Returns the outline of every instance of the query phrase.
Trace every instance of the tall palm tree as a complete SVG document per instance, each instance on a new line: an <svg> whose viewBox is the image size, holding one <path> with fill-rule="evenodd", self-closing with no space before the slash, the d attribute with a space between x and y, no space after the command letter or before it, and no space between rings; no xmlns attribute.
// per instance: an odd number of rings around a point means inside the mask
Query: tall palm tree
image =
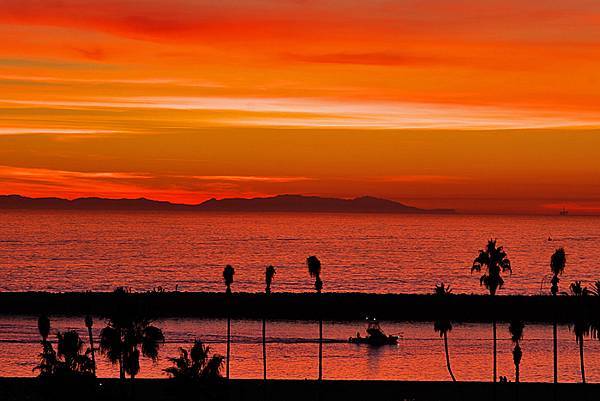
<svg viewBox="0 0 600 401"><path fill-rule="evenodd" d="M502 246L496 246L496 240L490 239L487 244L486 248L479 251L479 255L475 259L472 266L471 271L479 272L484 268L484 273L480 278L480 285L484 285L489 290L491 297L495 296L497 290L503 286L504 282L501 273L507 272L512 273L511 264ZM495 313L492 310L493 334L493 378L494 384L497 380L497 333Z"/></svg>
<svg viewBox="0 0 600 401"><path fill-rule="evenodd" d="M551 281L552 285L551 290L553 297L556 297L559 292L558 282L559 284L559 276L563 273L566 263L566 254L563 247L557 249L551 257L550 264L551 271L553 276ZM558 347L556 309L556 302L553 303L555 308L554 312L555 316L553 322L553 364L554 384L558 383Z"/></svg>
<svg viewBox="0 0 600 401"><path fill-rule="evenodd" d="M226 288L227 317L227 339L226 362L226 377L229 381L230 375L230 354L231 332L230 302L232 292L231 291L231 284L233 283L235 271L231 265L226 265L223 271L223 277Z"/></svg>
<svg viewBox="0 0 600 401"><path fill-rule="evenodd" d="M140 356L147 357L157 362L160 347L164 342L164 336L161 329L153 325L151 320L138 311L126 292L119 288L115 291L116 301L116 307L107 321L107 326L100 331L100 352L105 355L110 362L119 365L120 378L125 380L125 374L129 374L133 380L140 370L139 360Z"/></svg>
<svg viewBox="0 0 600 401"><path fill-rule="evenodd" d="M266 384L267 376L267 361L266 338L266 318L263 314L262 327L262 340L263 362L263 378ZM273 278L276 272L276 268L269 264L265 271L265 285L266 283L265 292L267 302L268 298L271 293L271 286Z"/></svg>
<svg viewBox="0 0 600 401"><path fill-rule="evenodd" d="M319 297L319 303L322 301L320 301L323 285L321 278L321 263L319 259L315 256L309 256L306 260L308 270L310 277L315 279L315 290ZM321 381L322 379L322 370L323 348L323 324L322 320L321 311L318 311L319 315L319 361L318 380Z"/></svg>
<svg viewBox="0 0 600 401"><path fill-rule="evenodd" d="M96 369L95 352L93 336L93 317L89 314L85 316L85 325L88 331L88 334L90 346L92 362L93 366L92 368L94 376L96 375Z"/></svg>
<svg viewBox="0 0 600 401"><path fill-rule="evenodd" d="M511 339L514 345L513 354L513 359L515 366L515 382L519 384L520 378L520 364L522 357L522 351L520 345L520 341L523 339L524 323L521 319L513 319L509 324L508 330L511 336Z"/></svg>
<svg viewBox="0 0 600 401"><path fill-rule="evenodd" d="M449 356L448 345L448 334L452 329L452 325L451 321L447 318L448 308L447 303L445 300L445 298L451 294L451 290L450 286L444 286L443 282L435 286L434 292L436 296L443 297L444 299L444 303L442 307L442 316L434 322L434 331L439 333L444 341L444 346L446 361L447 368L453 382L457 382L452 370Z"/></svg>
<svg viewBox="0 0 600 401"><path fill-rule="evenodd" d="M580 368L582 383L586 383L585 375L584 352L584 337L589 335L591 327L587 317L585 308L586 306L584 300L590 292L587 288L581 285L581 281L576 281L570 284L570 292L572 296L577 297L578 301L577 309L575 311L573 320L569 326L573 331L575 335L577 344L579 345L580 363Z"/></svg>

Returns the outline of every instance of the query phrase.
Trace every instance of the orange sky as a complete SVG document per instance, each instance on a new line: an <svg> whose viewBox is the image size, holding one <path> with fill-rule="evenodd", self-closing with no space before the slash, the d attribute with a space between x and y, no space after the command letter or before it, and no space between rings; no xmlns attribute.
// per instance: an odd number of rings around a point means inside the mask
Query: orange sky
<svg viewBox="0 0 600 401"><path fill-rule="evenodd" d="M298 193L350 197L367 194L386 197L425 207L453 207L463 211L552 213L563 206L586 214L600 212L600 2L579 0L539 1L493 0L297 1L103 0L0 0L0 192L37 196L145 197L193 203L212 197Z"/></svg>

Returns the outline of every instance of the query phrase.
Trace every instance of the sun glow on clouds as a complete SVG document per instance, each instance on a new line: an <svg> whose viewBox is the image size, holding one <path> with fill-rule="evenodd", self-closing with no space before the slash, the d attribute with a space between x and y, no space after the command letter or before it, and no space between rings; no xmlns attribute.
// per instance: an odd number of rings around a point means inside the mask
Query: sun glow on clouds
<svg viewBox="0 0 600 401"><path fill-rule="evenodd" d="M600 4L583 0L534 1L498 0L357 1L353 0L297 1L217 1L191 0L113 1L65 0L58 2L3 0L0 16L0 160L4 191L41 195L86 195L137 196L191 202L214 196L248 196L295 192L349 197L370 194L396 198L457 200L428 206L473 208L470 200L490 197L489 176L504 180L495 209L509 198L521 210L548 211L543 205L571 196L600 202L600 168L594 150L600 146L600 41ZM477 201L477 211L488 207Z"/></svg>
<svg viewBox="0 0 600 401"><path fill-rule="evenodd" d="M600 126L600 117L590 113L580 113L564 112L559 115L555 112L514 110L483 106L466 106L415 103L381 102L355 102L300 98L258 98L190 97L129 97L88 100L28 100L0 99L0 104L10 105L89 109L140 109L226 111L254 113L251 117L235 117L217 114L208 120L218 125L245 126L383 128L478 129L563 127L591 127ZM10 133L10 128L1 128L0 133ZM58 129L49 129L45 132L60 133ZM64 134L77 133L76 130L65 130ZM286 117L277 116L286 113ZM25 134L28 129L21 129ZM87 132L82 128L80 133Z"/></svg>

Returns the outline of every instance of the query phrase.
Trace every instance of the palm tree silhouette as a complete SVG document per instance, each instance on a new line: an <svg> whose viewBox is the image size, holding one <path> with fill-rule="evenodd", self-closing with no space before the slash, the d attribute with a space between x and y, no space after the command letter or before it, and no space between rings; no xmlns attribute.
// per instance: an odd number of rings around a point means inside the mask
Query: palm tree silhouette
<svg viewBox="0 0 600 401"><path fill-rule="evenodd" d="M550 266L553 277L551 281L552 285L551 290L552 295L556 297L559 292L558 282L559 284L559 276L563 273L566 263L566 254L563 247L557 249L551 257ZM556 309L556 299L555 297L554 308L553 333L553 364L554 384L558 383L558 347Z"/></svg>
<svg viewBox="0 0 600 401"><path fill-rule="evenodd" d="M315 256L309 256L306 260L308 270L310 277L315 279L315 284L314 284L316 292L319 298L319 304L321 301L321 296L323 285L321 278L321 263L319 259ZM319 361L318 380L322 382L322 370L323 348L323 324L321 314L319 310ZM318 308L322 307L320 304Z"/></svg>
<svg viewBox="0 0 600 401"><path fill-rule="evenodd" d="M600 296L600 280L596 281L592 284L592 288L591 288L587 291L591 294L596 296Z"/></svg>
<svg viewBox="0 0 600 401"><path fill-rule="evenodd" d="M471 271L479 272L485 267L485 272L480 278L480 285L484 285L489 291L491 296L495 296L497 289L502 287L504 283L501 273L506 272L512 273L511 264L502 246L497 247L495 239L490 239L485 249L479 251L479 255L475 259L472 266ZM495 312L492 312L493 332L493 378L494 384L497 380L497 333Z"/></svg>
<svg viewBox="0 0 600 401"><path fill-rule="evenodd" d="M140 368L139 362L140 354L157 362L160 347L165 340L161 329L151 324L151 320L145 317L136 310L127 293L120 288L115 292L117 307L108 320L107 326L100 331L100 352L105 355L110 362L119 365L120 378L124 380L126 372L133 380L139 372Z"/></svg>
<svg viewBox="0 0 600 401"><path fill-rule="evenodd" d="M51 326L49 318L45 315L40 315L37 322L38 326L38 330L41 337L42 352L40 354L40 362L36 369L40 371L40 376L50 376L53 372L53 367L55 366L56 356L51 344L48 340Z"/></svg>
<svg viewBox="0 0 600 401"><path fill-rule="evenodd" d="M214 382L222 378L220 371L224 360L223 356L216 354L210 357L210 347L204 345L201 341L197 339L189 352L184 348L179 348L180 356L168 359L174 366L165 369L163 370L173 378L185 380L204 381Z"/></svg>
<svg viewBox="0 0 600 401"><path fill-rule="evenodd" d="M266 318L267 317L263 316L262 323L262 340L263 362L263 378L266 385L267 375L267 361L266 338ZM276 272L276 268L269 264L265 271L265 285L266 283L265 291L266 299L265 307L267 307L268 298L271 293L271 286L273 278Z"/></svg>
<svg viewBox="0 0 600 401"><path fill-rule="evenodd" d="M456 379L452 371L451 366L449 355L448 346L448 332L452 331L452 326L451 322L447 317L447 305L444 299L444 304L442 307L442 316L434 322L434 331L440 334L444 341L444 346L446 361L447 368L453 382L456 382ZM443 282L435 286L434 292L436 296L443 297L445 298L451 294L451 290L450 286L444 286Z"/></svg>
<svg viewBox="0 0 600 401"><path fill-rule="evenodd" d="M520 345L520 341L523 339L524 323L521 319L513 319L509 324L508 330L511 336L511 339L514 345L513 354L513 359L515 366L515 382L519 384L520 378L520 364L522 357L522 351Z"/></svg>
<svg viewBox="0 0 600 401"><path fill-rule="evenodd" d="M93 371L94 377L96 374L96 368L95 353L92 327L93 329L93 317L89 314L85 316L85 325L88 331L89 342L90 344L91 355L93 366Z"/></svg>
<svg viewBox="0 0 600 401"><path fill-rule="evenodd" d="M586 315L585 304L584 300L590 292L587 288L582 286L580 281L576 281L571 283L569 288L572 296L577 297L578 301L577 309L575 311L573 320L569 326L573 331L575 335L577 344L579 345L580 363L580 368L582 380L582 383L586 383L584 357L584 337L589 335L591 327Z"/></svg>
<svg viewBox="0 0 600 401"><path fill-rule="evenodd" d="M57 334L57 354L59 358L63 358L64 362L64 368L66 372L92 373L92 362L88 355L90 351L83 353L83 349L85 344L78 334L75 330L70 330L63 333L59 332Z"/></svg>
<svg viewBox="0 0 600 401"><path fill-rule="evenodd" d="M231 332L230 300L232 294L231 289L231 285L233 282L235 272L234 268L230 265L226 265L223 271L223 277L226 288L227 317L227 335L226 358L226 377L229 381L230 375L230 354Z"/></svg>
<svg viewBox="0 0 600 401"><path fill-rule="evenodd" d="M38 366L33 370L40 370L40 376L58 376L62 377L77 376L87 376L92 375L92 361L89 355L91 350L84 351L84 342L75 330L70 330L63 333L57 331L57 352L55 352L48 340L49 351L42 355L42 360Z"/></svg>

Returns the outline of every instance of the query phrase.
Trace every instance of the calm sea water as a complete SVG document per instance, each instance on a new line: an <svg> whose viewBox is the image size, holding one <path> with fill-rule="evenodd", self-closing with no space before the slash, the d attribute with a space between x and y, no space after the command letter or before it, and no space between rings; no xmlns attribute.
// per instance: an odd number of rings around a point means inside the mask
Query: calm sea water
<svg viewBox="0 0 600 401"><path fill-rule="evenodd" d="M0 290L9 291L39 290L54 291L83 290L110 290L123 284L137 290L147 290L159 286L172 290L177 284L182 291L223 291L221 272L225 264L233 264L236 269L234 291L263 291L264 267L269 263L278 267L273 287L274 291L309 291L313 289L304 264L307 255L318 255L322 262L325 291L430 293L436 282L443 280L460 293L484 293L476 274L470 275L470 263L489 237L497 238L504 245L513 264L513 273L500 294L535 294L550 287L542 282L549 271L549 257L557 246L565 246L569 261L562 282L563 286L576 279L590 282L600 278L600 218L586 217L465 216L423 215L418 216L341 214L227 214L76 212L30 212L0 211L0 267L3 277Z"/></svg>
<svg viewBox="0 0 600 401"><path fill-rule="evenodd" d="M347 343L347 338L363 328L362 322L324 322L324 377L330 379L444 380L450 380L446 370L442 340L434 331L431 323L382 323L382 327L389 333L399 334L401 338L397 346L372 347ZM267 328L269 376L273 378L316 378L318 363L318 327L316 322L269 322ZM158 363L143 359L140 377L166 377L161 370L170 365L166 357L176 355L180 346L189 347L195 338L200 338L207 342L215 353L225 354L226 321L221 320L167 319L155 322L165 331L166 343L161 350ZM455 326L449 335L450 354L455 374L459 380L491 380L492 366L491 324L462 324ZM39 336L37 332L37 317L0 317L0 376L31 376L40 351ZM232 348L231 375L235 378L262 378L261 321L232 321ZM526 325L522 349L521 379L525 381L552 381L552 330L549 325ZM574 336L565 325L559 328L559 375L561 381L575 382L580 380L578 347ZM505 324L498 324L498 373L513 379L512 344ZM600 340L585 340L586 376L590 382L600 382ZM52 330L77 329L82 337L87 340L87 335L82 318L52 318ZM118 377L118 369L99 356L98 375L105 377ZM98 318L94 329L96 337L104 324Z"/></svg>
<svg viewBox="0 0 600 401"><path fill-rule="evenodd" d="M590 282L600 278L600 246L600 219L577 217L349 215L301 214L253 214L213 215L178 213L0 212L0 268L3 275L0 290L23 291L111 290L122 284L141 291L160 286L172 291L177 283L180 290L223 290L221 271L228 262L236 267L234 291L263 291L264 265L273 264L279 268L273 286L275 291L309 291L313 289L304 264L307 255L317 254L322 261L325 291L427 293L440 279L452 285L456 293L483 293L476 275L469 274L471 261L490 236L504 244L515 269L501 293L539 294L551 254L558 245L566 247L569 261L562 282L564 287L575 278ZM324 376L333 379L390 379L447 380L442 342L429 323L387 323L383 328L402 337L399 346L376 348L349 344L345 340L362 328L362 323L325 322ZM317 376L317 325L313 322L271 322L268 327L270 377L278 378L311 378ZM35 317L0 317L0 376L30 376L40 348ZM460 324L450 334L450 350L456 376L461 380L489 380L491 376L491 328L484 324ZM142 362L142 377L162 377L167 357L176 355L179 346L188 346L197 336L210 343L216 353L224 353L225 322L221 320L166 319L156 323L164 329L167 340L158 363ZM260 321L233 321L232 377L261 378ZM549 382L552 378L551 326L527 325L523 344L522 380ZM564 325L560 329L560 379L566 381L579 381L578 349L572 333ZM512 348L505 325L499 325L499 374L513 377ZM587 380L600 382L600 341L586 341ZM76 328L87 339L81 318L53 318L53 331ZM117 376L117 370L99 357L99 375ZM104 322L96 321L96 335Z"/></svg>

